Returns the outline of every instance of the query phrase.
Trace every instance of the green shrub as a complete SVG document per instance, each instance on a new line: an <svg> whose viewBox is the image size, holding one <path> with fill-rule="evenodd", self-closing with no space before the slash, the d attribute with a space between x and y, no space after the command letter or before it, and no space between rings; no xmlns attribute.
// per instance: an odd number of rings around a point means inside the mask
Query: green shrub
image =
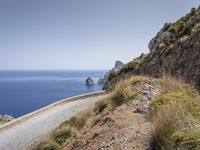
<svg viewBox="0 0 200 150"><path fill-rule="evenodd" d="M171 135L170 139L171 139L173 143L175 148L181 147L187 149L191 149L196 150L194 149L198 150L200 147L200 133L199 131L183 132L179 132L181 131L177 132Z"/></svg>
<svg viewBox="0 0 200 150"><path fill-rule="evenodd" d="M72 117L67 121L65 122L68 124L72 127L77 128L75 129L79 129L82 128L85 124L87 120L90 116L91 115L90 112L80 112L82 113L75 115L77 116Z"/></svg>
<svg viewBox="0 0 200 150"><path fill-rule="evenodd" d="M66 140L66 139L70 138L72 133L71 128L67 127L61 129L60 130L60 127L58 131L55 131L54 136L54 138L55 142L59 144L60 145L62 145Z"/></svg>
<svg viewBox="0 0 200 150"><path fill-rule="evenodd" d="M109 74L108 79L108 81L110 81L115 78L118 74L119 73L115 71L111 71Z"/></svg>
<svg viewBox="0 0 200 150"><path fill-rule="evenodd" d="M189 112L195 116L196 116L200 115L200 108L198 102L198 100L192 97L186 93L180 92L170 92L172 93L162 94L154 99L151 103L150 102L149 108L152 113L157 113L158 109L163 109L162 107L163 105L167 105L171 101L182 104L183 106L183 103L186 107L184 108Z"/></svg>
<svg viewBox="0 0 200 150"><path fill-rule="evenodd" d="M185 150L198 150L200 147L200 102L198 94L193 89L193 88L188 85L178 81L170 77L165 77L163 81L161 81L161 90L162 88L161 94L152 101L149 107L152 113L153 126L152 133L152 145L155 150L165 149L166 150L174 150L178 149Z"/></svg>
<svg viewBox="0 0 200 150"><path fill-rule="evenodd" d="M49 141L42 143L37 146L36 150L59 150L60 148L58 144L52 141Z"/></svg>
<svg viewBox="0 0 200 150"><path fill-rule="evenodd" d="M147 78L140 76L136 76L129 78L125 80L119 81L116 86L114 90L112 92L110 97L112 105L115 107L127 102L127 101L132 100L138 97L139 96L139 92L138 94L137 92L133 90L132 85L133 87L133 84L141 82L145 80Z"/></svg>
<svg viewBox="0 0 200 150"><path fill-rule="evenodd" d="M152 112L154 112L161 106L166 104L170 101L177 101L182 100L180 101L190 100L192 101L191 97L189 97L186 93L180 92L170 92L172 93L162 94L157 97L150 103L149 107Z"/></svg>
<svg viewBox="0 0 200 150"><path fill-rule="evenodd" d="M134 69L135 69L135 67L139 64L138 61L132 60L134 61L129 62L123 66L120 72L124 72L125 73L130 71Z"/></svg>
<svg viewBox="0 0 200 150"><path fill-rule="evenodd" d="M123 66L119 73L119 74L124 73L130 72L130 71L134 70L137 66L137 65L141 63L141 62L145 57L146 55L142 53L140 56L129 62Z"/></svg>

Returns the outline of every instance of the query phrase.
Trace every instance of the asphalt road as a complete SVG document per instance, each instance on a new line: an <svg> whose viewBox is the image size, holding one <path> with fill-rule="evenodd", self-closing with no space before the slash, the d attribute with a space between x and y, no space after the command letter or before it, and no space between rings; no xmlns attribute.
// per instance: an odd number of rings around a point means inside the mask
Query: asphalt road
<svg viewBox="0 0 200 150"><path fill-rule="evenodd" d="M68 119L74 115L78 112L87 108L88 107L92 106L95 102L103 98L104 96L103 94L102 96L98 96L79 100L63 104L55 106L48 110L40 113L12 127L0 132L0 150L25 150L29 149L34 145L36 144L47 135L51 131L56 128L59 124Z"/></svg>

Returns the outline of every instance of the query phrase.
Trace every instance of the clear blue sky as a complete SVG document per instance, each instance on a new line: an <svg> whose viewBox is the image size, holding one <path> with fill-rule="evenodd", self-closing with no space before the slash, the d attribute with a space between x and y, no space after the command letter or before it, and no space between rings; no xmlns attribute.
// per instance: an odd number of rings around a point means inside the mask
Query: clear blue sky
<svg viewBox="0 0 200 150"><path fill-rule="evenodd" d="M0 0L0 69L107 69L111 68L116 60L120 60L126 63L143 52L148 52L148 44L151 38L158 32L165 22L173 22L190 11L191 7L198 7L200 0Z"/></svg>

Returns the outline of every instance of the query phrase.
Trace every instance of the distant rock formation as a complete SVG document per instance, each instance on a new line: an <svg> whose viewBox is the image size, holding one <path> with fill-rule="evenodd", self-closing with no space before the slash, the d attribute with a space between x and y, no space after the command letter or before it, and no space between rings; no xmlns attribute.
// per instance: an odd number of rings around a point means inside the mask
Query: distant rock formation
<svg viewBox="0 0 200 150"><path fill-rule="evenodd" d="M120 71L122 68L124 64L122 64L124 63L120 61L116 61L115 64L114 68L111 70L115 72L117 71Z"/></svg>
<svg viewBox="0 0 200 150"><path fill-rule="evenodd" d="M122 68L124 64L122 64L124 63L120 61L116 61L114 67L105 74L104 77L101 77L98 82L99 84L103 84L104 85L109 81L110 77L114 75L114 74L119 72Z"/></svg>
<svg viewBox="0 0 200 150"><path fill-rule="evenodd" d="M120 70L121 73L117 75L108 83L106 89L110 89L108 88L111 87L125 75L134 74L139 74L156 77L160 77L164 73L169 74L175 77L180 78L185 81L193 85L200 91L200 32L200 7L196 9L194 7L190 13L180 18L177 22L173 23L166 23L164 26L149 43L149 54L148 54L141 58L137 58L136 60L141 60L138 62L135 61L125 64L123 68L126 71Z"/></svg>
<svg viewBox="0 0 200 150"><path fill-rule="evenodd" d="M94 80L92 78L88 77L86 80L86 85L90 86L93 85L94 85Z"/></svg>
<svg viewBox="0 0 200 150"><path fill-rule="evenodd" d="M5 114L7 115L0 115L0 125L2 125L13 120L14 118L12 116Z"/></svg>
<svg viewBox="0 0 200 150"><path fill-rule="evenodd" d="M105 81L104 77L100 77L98 81L98 84L102 85L102 83L103 85Z"/></svg>

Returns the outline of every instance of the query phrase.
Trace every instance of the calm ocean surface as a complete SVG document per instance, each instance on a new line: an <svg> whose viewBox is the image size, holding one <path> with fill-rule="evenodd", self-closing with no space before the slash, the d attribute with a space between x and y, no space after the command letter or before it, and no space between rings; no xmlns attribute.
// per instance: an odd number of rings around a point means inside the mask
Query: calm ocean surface
<svg viewBox="0 0 200 150"><path fill-rule="evenodd" d="M89 87L85 85L85 79L88 77L92 77L97 84L98 79L106 73L106 71L0 71L0 114L8 114L14 117L19 117L26 114L52 103L64 98L90 92L98 91L102 89L102 86L96 84L93 86L89 86Z"/></svg>

